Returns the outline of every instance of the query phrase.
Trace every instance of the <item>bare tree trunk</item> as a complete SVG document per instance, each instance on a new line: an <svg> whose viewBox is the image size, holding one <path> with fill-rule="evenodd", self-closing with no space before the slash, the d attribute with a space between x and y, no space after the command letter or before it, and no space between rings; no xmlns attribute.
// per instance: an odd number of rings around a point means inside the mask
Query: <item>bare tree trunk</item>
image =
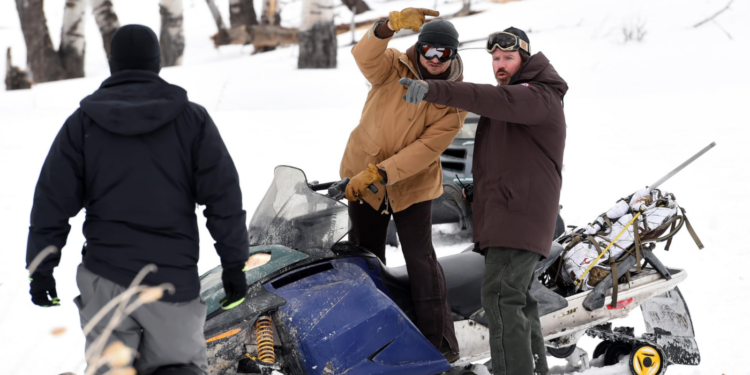
<svg viewBox="0 0 750 375"><path fill-rule="evenodd" d="M103 45L108 59L110 56L110 48L112 36L119 29L120 25L118 18L113 9L113 3L109 0L90 0L93 13L101 34L102 35Z"/></svg>
<svg viewBox="0 0 750 375"><path fill-rule="evenodd" d="M263 0L262 11L260 21L260 25L280 25L280 12L277 6L277 0ZM254 52L265 52L275 50L276 47L267 46L260 49Z"/></svg>
<svg viewBox="0 0 750 375"><path fill-rule="evenodd" d="M454 16L458 17L463 17L467 16L471 14L471 0L463 0L463 6L461 10Z"/></svg>
<svg viewBox="0 0 750 375"><path fill-rule="evenodd" d="M27 49L27 61L29 66L32 79L39 83L58 80L64 78L64 73L60 58L52 44L46 22L43 5L43 0L16 0L16 4Z"/></svg>
<svg viewBox="0 0 750 375"><path fill-rule="evenodd" d="M299 35L299 43L300 49L298 61L298 68L302 69L311 68L335 68L337 64L337 40L334 21L333 4L333 0L304 0L303 5L303 19Z"/></svg>
<svg viewBox="0 0 750 375"><path fill-rule="evenodd" d="M368 5L364 0L342 0L342 3L356 15L361 14L372 9Z"/></svg>
<svg viewBox="0 0 750 375"><path fill-rule="evenodd" d="M280 25L280 11L277 6L277 0L263 0L263 4L260 25Z"/></svg>
<svg viewBox="0 0 750 375"><path fill-rule="evenodd" d="M224 23L220 12L214 1L215 0L206 0L218 30L218 33L213 36L212 37L217 48L221 45L231 44L232 42L227 29Z"/></svg>
<svg viewBox="0 0 750 375"><path fill-rule="evenodd" d="M160 36L161 56L161 62L164 67L181 65L185 44L183 29L183 5L182 0L160 0L161 28Z"/></svg>
<svg viewBox="0 0 750 375"><path fill-rule="evenodd" d="M9 90L27 89L31 87L31 83L28 78L27 72L24 71L12 65L11 49L10 46L7 50L6 65L6 71L5 80L6 90L11 91Z"/></svg>
<svg viewBox="0 0 750 375"><path fill-rule="evenodd" d="M65 6L61 35L59 53L62 66L65 72L65 78L79 78L84 76L85 46L85 26L84 17L86 6L85 0L67 0Z"/></svg>
<svg viewBox="0 0 750 375"><path fill-rule="evenodd" d="M230 24L231 28L243 26L259 25L253 4L253 0L229 0L230 18Z"/></svg>

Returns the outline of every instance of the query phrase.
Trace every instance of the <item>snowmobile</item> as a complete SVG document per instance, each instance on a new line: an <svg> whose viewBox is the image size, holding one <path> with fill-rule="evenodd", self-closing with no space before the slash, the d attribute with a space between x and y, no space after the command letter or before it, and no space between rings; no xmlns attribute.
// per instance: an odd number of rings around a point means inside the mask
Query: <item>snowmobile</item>
<svg viewBox="0 0 750 375"><path fill-rule="evenodd" d="M220 265L201 276L201 296L208 304L206 332L210 374L390 374L480 374L482 365L471 365L490 358L488 322L481 305L480 293L485 257L471 250L438 259L445 273L449 299L462 358L452 366L416 328L410 294L410 279L405 267L386 267L368 250L343 240L350 228L347 207L341 200L347 180L331 183L309 183L303 171L292 167L276 167L274 179L249 224L250 254L246 275L249 287L245 302L232 310L221 310L219 301L224 297ZM670 364L698 365L700 358L689 312L677 285L688 277L685 270L665 268L650 250L646 250L646 264L626 282L620 282L613 299L612 277L602 280L594 290L568 296L549 282L549 274L565 249L556 242L551 245L550 256L537 264L532 292L539 302L539 311L549 355L568 359L582 368L588 367L588 354L575 347L577 342L584 334L603 339L593 354L595 358L603 354L606 364L616 363L625 356L629 356L633 374L663 374ZM648 332L636 338L631 327L612 328L610 321L627 315L638 307L643 311ZM627 258L621 263L620 272L630 269Z"/></svg>

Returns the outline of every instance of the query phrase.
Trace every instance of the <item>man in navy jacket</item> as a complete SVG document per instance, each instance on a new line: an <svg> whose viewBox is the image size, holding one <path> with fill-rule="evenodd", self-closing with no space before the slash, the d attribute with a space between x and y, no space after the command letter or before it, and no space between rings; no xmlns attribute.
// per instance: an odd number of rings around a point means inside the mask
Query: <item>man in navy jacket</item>
<svg viewBox="0 0 750 375"><path fill-rule="evenodd" d="M81 101L81 106L67 120L54 141L41 172L35 191L27 249L27 266L46 247L64 248L70 228L68 220L85 207L86 217L83 229L86 241L77 279L81 295L75 299L83 326L113 297L125 290L144 265L155 264L159 271L147 275L142 283L148 285L173 284L175 291L156 302L139 308L116 329L111 340L119 340L140 353L134 364L139 374L151 374L164 366L185 365L197 374L204 373L207 365L203 333L206 305L199 297L200 287L197 263L199 256L199 237L195 204L207 206L204 213L224 270L223 279L227 297L223 302L223 308L232 308L242 302L248 289L243 268L248 256L248 239L238 174L216 126L204 108L188 101L186 91L159 78L160 48L154 31L139 25L126 25L112 38L110 66L112 74L96 92ZM44 259L31 278L32 302L43 307L59 305L52 274L60 259L60 251ZM109 320L105 319L87 338L87 348L95 341Z"/></svg>

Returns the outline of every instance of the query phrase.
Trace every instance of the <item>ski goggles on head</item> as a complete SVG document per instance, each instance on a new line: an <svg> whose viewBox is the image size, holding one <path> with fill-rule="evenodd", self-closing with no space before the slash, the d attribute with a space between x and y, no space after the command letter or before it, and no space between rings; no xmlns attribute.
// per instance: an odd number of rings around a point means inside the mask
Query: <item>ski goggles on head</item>
<svg viewBox="0 0 750 375"><path fill-rule="evenodd" d="M504 31L502 32L497 32L490 35L487 40L487 44L486 48L488 53L492 53L497 49L507 52L512 52L520 49L530 53L528 43L514 34Z"/></svg>
<svg viewBox="0 0 750 375"><path fill-rule="evenodd" d="M417 46L417 50L425 59L430 60L437 57L439 62L446 62L454 59L457 55L456 49L450 47L438 46L433 46L429 44L423 43L418 43Z"/></svg>

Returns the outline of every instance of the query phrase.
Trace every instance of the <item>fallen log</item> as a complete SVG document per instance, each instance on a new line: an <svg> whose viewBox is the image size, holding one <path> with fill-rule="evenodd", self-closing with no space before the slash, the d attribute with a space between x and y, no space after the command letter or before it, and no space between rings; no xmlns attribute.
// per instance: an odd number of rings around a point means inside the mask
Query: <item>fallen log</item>
<svg viewBox="0 0 750 375"><path fill-rule="evenodd" d="M241 26L228 29L218 33L211 37L214 42L215 47L217 48L223 45L245 45L252 44L256 51L266 47L274 47L298 44L299 36L299 30L291 28L284 28L280 26L272 25L254 25L250 26L242 25Z"/></svg>

